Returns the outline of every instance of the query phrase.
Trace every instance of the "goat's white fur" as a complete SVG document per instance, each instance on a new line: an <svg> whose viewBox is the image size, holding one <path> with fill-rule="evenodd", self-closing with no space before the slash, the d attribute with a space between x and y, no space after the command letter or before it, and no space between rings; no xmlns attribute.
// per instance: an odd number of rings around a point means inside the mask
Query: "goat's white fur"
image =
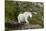
<svg viewBox="0 0 46 31"><path fill-rule="evenodd" d="M29 23L29 21L27 19L29 16L32 17L32 13L30 12L24 12L23 14L19 14L18 17L18 23L20 23L24 21L27 23Z"/></svg>

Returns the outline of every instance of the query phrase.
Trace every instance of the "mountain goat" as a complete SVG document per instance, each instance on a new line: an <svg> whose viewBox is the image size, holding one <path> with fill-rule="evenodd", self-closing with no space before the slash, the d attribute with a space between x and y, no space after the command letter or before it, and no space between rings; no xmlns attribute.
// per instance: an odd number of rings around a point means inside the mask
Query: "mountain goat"
<svg viewBox="0 0 46 31"><path fill-rule="evenodd" d="M30 12L24 12L23 14L19 14L18 17L18 23L20 23L24 21L28 24L29 24L29 22L27 18L30 16L31 17L32 17L32 13Z"/></svg>

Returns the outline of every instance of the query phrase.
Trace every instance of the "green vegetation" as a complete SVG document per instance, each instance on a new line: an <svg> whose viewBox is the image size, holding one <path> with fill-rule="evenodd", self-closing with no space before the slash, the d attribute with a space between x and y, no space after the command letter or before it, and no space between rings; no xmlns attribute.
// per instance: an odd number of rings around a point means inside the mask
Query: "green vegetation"
<svg viewBox="0 0 46 31"><path fill-rule="evenodd" d="M19 14L19 13L27 11L34 12L34 11L37 12L37 15L32 14L34 15L32 16L34 17L30 18L29 19L30 24L36 24L43 25L42 17L43 15L44 7L42 2L24 2L18 1L20 2L16 1L6 1L5 4L5 16L6 22L13 21L17 21L17 17Z"/></svg>

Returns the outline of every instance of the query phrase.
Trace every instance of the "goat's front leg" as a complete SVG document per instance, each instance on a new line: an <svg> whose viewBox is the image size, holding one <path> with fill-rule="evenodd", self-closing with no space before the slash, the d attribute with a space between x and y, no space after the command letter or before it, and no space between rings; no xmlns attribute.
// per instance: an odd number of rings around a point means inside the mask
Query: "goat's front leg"
<svg viewBox="0 0 46 31"><path fill-rule="evenodd" d="M29 20L28 22L27 18L25 18L26 24L29 24Z"/></svg>

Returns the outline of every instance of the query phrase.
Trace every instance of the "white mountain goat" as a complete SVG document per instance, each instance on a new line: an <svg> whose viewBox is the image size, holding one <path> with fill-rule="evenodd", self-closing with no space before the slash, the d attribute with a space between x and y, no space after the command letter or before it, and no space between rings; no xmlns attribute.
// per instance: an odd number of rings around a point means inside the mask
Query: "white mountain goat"
<svg viewBox="0 0 46 31"><path fill-rule="evenodd" d="M28 24L29 24L29 21L27 19L29 16L32 17L32 13L30 12L24 12L23 14L19 14L18 17L18 23L20 23L24 21Z"/></svg>

